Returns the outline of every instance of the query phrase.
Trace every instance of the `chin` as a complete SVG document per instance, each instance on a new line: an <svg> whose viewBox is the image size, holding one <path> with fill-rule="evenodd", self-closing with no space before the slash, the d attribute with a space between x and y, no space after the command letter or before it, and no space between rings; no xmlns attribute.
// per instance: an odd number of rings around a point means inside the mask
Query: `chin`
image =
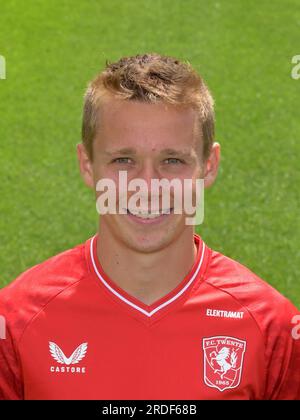
<svg viewBox="0 0 300 420"><path fill-rule="evenodd" d="M158 252L165 248L172 243L177 240L181 230L178 229L178 226L168 226L168 228L150 232L127 232L127 234L123 236L125 242L127 246L134 250L138 252L147 253L151 253Z"/></svg>
<svg viewBox="0 0 300 420"><path fill-rule="evenodd" d="M163 237L159 238L147 238L146 236L142 238L131 238L127 243L130 248L138 252L146 253L150 253L157 252L166 247L171 241L166 241L166 238Z"/></svg>
<svg viewBox="0 0 300 420"><path fill-rule="evenodd" d="M108 228L116 239L118 241L123 243L127 247L137 252L146 253L151 253L158 252L174 242L186 228L183 217L177 217L162 226L147 226L133 225L130 223L126 223L126 218L118 216L113 219L110 219L110 223L108 224Z"/></svg>

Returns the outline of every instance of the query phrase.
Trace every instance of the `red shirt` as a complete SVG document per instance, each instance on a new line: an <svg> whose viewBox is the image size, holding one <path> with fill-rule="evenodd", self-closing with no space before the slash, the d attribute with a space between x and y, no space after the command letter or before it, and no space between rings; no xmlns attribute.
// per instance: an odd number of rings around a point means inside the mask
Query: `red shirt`
<svg viewBox="0 0 300 420"><path fill-rule="evenodd" d="M300 399L300 341L292 338L292 317L299 312L289 301L243 266L206 246L199 236L195 235L195 242L198 248L197 258L189 273L173 291L148 307L122 290L103 272L96 255L97 236L28 270L0 292L0 314L6 318L6 339L0 339L0 399Z"/></svg>

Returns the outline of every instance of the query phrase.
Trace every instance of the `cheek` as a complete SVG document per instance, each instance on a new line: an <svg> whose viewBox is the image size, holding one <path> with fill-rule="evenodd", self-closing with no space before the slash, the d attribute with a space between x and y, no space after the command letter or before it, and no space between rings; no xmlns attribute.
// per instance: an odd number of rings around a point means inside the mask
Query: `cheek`
<svg viewBox="0 0 300 420"><path fill-rule="evenodd" d="M202 165L198 164L188 168L182 173L182 179L191 179L194 181L197 179L205 177L204 176L204 169Z"/></svg>
<svg viewBox="0 0 300 420"><path fill-rule="evenodd" d="M108 167L108 165L99 163L97 166L96 164L93 171L95 192L97 200L103 193L106 199L109 200L110 205L112 205L114 209L116 204L118 206L119 201L124 202L124 197L130 196L130 193L127 193L127 183L122 182L122 178L119 179L119 170L115 170L114 168ZM123 184L126 189L122 189ZM121 186L121 191L119 188Z"/></svg>
<svg viewBox="0 0 300 420"><path fill-rule="evenodd" d="M199 162L196 167L194 173L194 178L203 179L205 177L205 173L206 169L205 162Z"/></svg>
<svg viewBox="0 0 300 420"><path fill-rule="evenodd" d="M162 168L164 169L160 171L160 174L159 174L161 178L166 178L170 180L175 179L179 179L183 181L185 179L192 179L196 177L198 172L195 167L193 164L193 166L189 165L178 165L171 166L170 164L170 167Z"/></svg>
<svg viewBox="0 0 300 420"><path fill-rule="evenodd" d="M95 161L93 164L93 172L94 186L100 180L105 179L109 179L115 182L116 184L118 181L118 173L116 173L116 171L111 170L106 164L100 161Z"/></svg>

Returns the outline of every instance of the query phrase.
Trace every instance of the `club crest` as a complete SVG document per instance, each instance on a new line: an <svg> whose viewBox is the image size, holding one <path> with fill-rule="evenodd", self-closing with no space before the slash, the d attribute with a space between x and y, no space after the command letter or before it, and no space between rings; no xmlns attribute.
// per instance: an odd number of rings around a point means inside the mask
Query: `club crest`
<svg viewBox="0 0 300 420"><path fill-rule="evenodd" d="M204 365L204 381L206 385L213 388L217 388L221 392L227 389L235 388L239 385L242 375L244 355L246 348L246 341L241 340L234 337L224 336L214 336L203 339Z"/></svg>

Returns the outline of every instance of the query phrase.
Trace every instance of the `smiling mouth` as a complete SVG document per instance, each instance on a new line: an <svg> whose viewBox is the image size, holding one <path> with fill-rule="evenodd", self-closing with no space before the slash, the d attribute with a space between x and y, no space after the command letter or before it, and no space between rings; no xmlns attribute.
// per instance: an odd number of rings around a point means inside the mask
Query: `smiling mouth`
<svg viewBox="0 0 300 420"><path fill-rule="evenodd" d="M173 211L174 209L172 208L168 208L170 209L160 210L156 212L140 211L132 212L127 209L127 214L138 218L143 220L147 220L156 219L161 217L170 215Z"/></svg>

